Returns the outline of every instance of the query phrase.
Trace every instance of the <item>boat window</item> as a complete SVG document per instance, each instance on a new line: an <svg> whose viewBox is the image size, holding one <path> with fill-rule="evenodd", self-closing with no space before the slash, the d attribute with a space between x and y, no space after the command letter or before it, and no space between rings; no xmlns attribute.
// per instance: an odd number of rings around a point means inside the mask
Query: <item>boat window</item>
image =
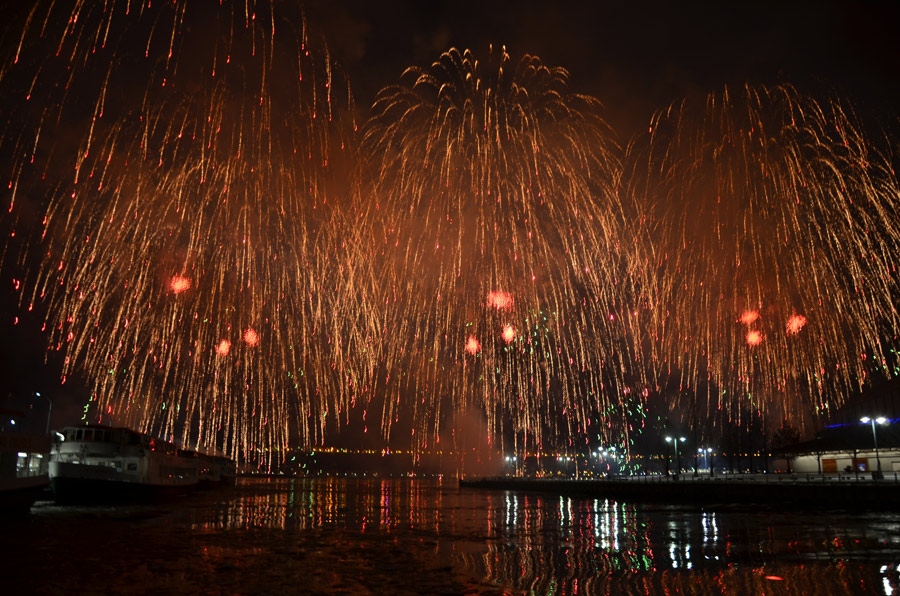
<svg viewBox="0 0 900 596"><path fill-rule="evenodd" d="M83 440L84 433L84 429L78 429L76 432L76 436L75 441L79 441Z"/></svg>
<svg viewBox="0 0 900 596"><path fill-rule="evenodd" d="M127 469L129 472L133 472L137 471L137 463L128 463L127 465Z"/></svg>
<svg viewBox="0 0 900 596"><path fill-rule="evenodd" d="M43 455L38 453L32 453L30 459L28 467L28 476L36 476L42 474L43 460Z"/></svg>

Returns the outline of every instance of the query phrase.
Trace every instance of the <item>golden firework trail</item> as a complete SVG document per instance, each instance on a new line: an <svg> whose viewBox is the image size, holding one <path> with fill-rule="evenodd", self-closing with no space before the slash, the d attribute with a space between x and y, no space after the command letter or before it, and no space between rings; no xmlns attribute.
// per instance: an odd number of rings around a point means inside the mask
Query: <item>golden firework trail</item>
<svg viewBox="0 0 900 596"><path fill-rule="evenodd" d="M617 197L621 152L603 118L598 100L569 91L567 71L546 66L534 55L515 60L503 48L480 62L471 52L451 49L426 69L408 68L399 84L385 88L377 98L360 143L370 190L358 218L370 232L371 252L377 256L378 302L382 307L380 390L387 394L381 422L386 433L408 403L416 425L411 432L428 439L440 434L441 407L459 411L472 407L484 411L490 432L500 434L506 429L540 442L543 431L585 434L593 414L613 408L616 413L604 420L604 432L622 430L621 402L637 356L633 339L640 315L636 296L634 238L625 238L625 215Z"/></svg>
<svg viewBox="0 0 900 596"><path fill-rule="evenodd" d="M748 86L708 95L705 105L684 101L657 113L646 133L635 139L628 150L627 194L643 209L641 219L656 251L647 270L656 272L649 328L653 353L647 360L659 374L674 373L685 392L710 392L707 408L733 412L752 411L793 418L811 410L824 415L864 384L873 373L896 375L897 283L896 264L900 255L900 190L888 155L878 150L852 112L841 101L817 102L787 85L771 87Z"/></svg>
<svg viewBox="0 0 900 596"><path fill-rule="evenodd" d="M5 180L3 264L15 268L22 309L45 312L49 349L64 356L63 378L78 374L94 389L86 418L124 424L191 445L270 464L291 444L320 444L331 430L372 426L421 450L454 433L453 416L479 412L491 438L513 438L520 452L554 435L573 441L617 440L633 431L631 405L658 391L677 407L690 395L695 421L716 419L717 410L795 417L836 407L874 373L894 376L900 192L891 164L843 102L815 102L788 86L747 88L711 94L702 106L686 100L663 110L623 152L596 99L570 90L568 72L527 54L519 60L492 48L481 62L471 51L448 50L427 68L411 68L379 94L359 134L348 81L296 7L277 2L109 2L17 6L2 33L0 155Z"/></svg>
<svg viewBox="0 0 900 596"><path fill-rule="evenodd" d="M94 389L90 415L178 439L187 444L268 462L291 441L320 441L328 420L355 398L359 386L346 351L366 338L351 309L356 297L343 255L351 252L340 235L342 205L354 195L353 180L342 174L353 161L355 125L348 84L321 43L310 43L301 14L282 14L280 5L250 1L212 7L198 2L80 2L69 12L57 3L38 2L27 17L16 52L3 67L2 78L24 122L7 122L3 142L14 154L9 180L11 214L22 193L47 197L46 216L40 224L42 267L22 284L23 305L45 304L51 348L65 353L64 377L81 371ZM357 360L364 359L365 347L355 350Z"/></svg>

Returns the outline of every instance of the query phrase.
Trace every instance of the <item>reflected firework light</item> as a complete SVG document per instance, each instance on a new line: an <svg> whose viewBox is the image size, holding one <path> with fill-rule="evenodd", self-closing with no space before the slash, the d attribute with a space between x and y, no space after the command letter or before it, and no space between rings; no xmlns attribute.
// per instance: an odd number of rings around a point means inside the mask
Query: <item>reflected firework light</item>
<svg viewBox="0 0 900 596"><path fill-rule="evenodd" d="M356 314L364 294L355 285L350 244L337 230L343 201L353 200L356 185L345 164L355 163L353 109L347 83L321 43L310 43L300 9L279 3L252 0L245 4L103 2L82 4L71 14L61 3L38 1L23 26L15 56L6 56L0 71L4 104L21 117L0 133L3 155L17 155L5 168L12 189L50 198L43 224L34 237L46 259L30 286L22 289L22 304L46 303L51 349L66 352L64 375L79 371L93 383L95 419L116 412L115 422L161 436L178 436L183 443L265 461L289 444L314 442L323 435L326 422L364 387L348 363L367 368L365 350L352 360L345 354L370 333ZM258 333L274 339L270 350L257 350ZM13 218L19 203L13 191Z"/></svg>
<svg viewBox="0 0 900 596"><path fill-rule="evenodd" d="M818 414L838 405L872 374L857 354L874 352L877 366L889 374L896 362L891 346L882 343L897 327L895 263L900 255L900 226L897 222L900 194L890 161L865 135L854 115L841 102L819 103L788 86L748 87L710 94L705 104L684 101L658 113L645 133L629 146L626 175L627 193L644 210L641 219L655 245L655 295L647 329L662 368L675 370L692 390L709 385L718 388L716 400L731 413L745 406L747 395L766 397L752 402L754 409L792 418L813 403ZM790 341L763 341L765 337L784 337L785 320ZM735 311L744 330L735 333Z"/></svg>
<svg viewBox="0 0 900 596"><path fill-rule="evenodd" d="M465 410L470 402L482 408L492 435L503 427L531 441L547 430L562 434L587 428L590 416L613 405L603 432L622 430L615 387L624 384L623 371L637 370L629 317L609 316L610 312L630 312L642 308L634 287L642 275L632 267L642 261L629 252L644 245L626 234L626 218L617 195L621 155L596 99L570 91L567 72L527 55L516 61L504 50L493 49L479 60L471 51L449 50L427 68L409 68L400 81L379 93L363 133L362 147L372 203L362 206L359 219L370 233L373 253L378 255L379 298L371 302L391 306L384 316L384 327L407 341L385 343L385 391L392 396L382 417L384 429L390 426L402 395L421 393L447 397L451 402L416 408L416 438L431 436L444 408ZM471 329L497 329L499 310L508 321L514 313L519 341L484 341L477 351L470 337L465 354L478 353L478 359L460 359L459 337L469 337ZM417 375L396 374L413 369Z"/></svg>

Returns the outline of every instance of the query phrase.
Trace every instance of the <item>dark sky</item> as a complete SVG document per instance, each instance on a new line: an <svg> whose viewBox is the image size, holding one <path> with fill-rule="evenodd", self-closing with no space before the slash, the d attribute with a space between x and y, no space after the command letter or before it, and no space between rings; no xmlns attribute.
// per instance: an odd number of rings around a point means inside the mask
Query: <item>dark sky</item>
<svg viewBox="0 0 900 596"><path fill-rule="evenodd" d="M501 2L461 0L454 2L389 2L317 0L306 5L309 25L321 28L334 55L346 66L360 107L369 106L380 87L395 82L405 67L412 65L426 66L448 47L471 48L479 56L486 55L489 44L504 45L516 57L528 53L540 56L546 64L568 68L573 89L598 97L606 105L610 122L625 136L648 120L652 111L686 95L720 89L725 84L790 82L807 91L818 94L836 93L852 97L862 111L897 120L895 108L900 100L900 39L895 30L900 18L900 2L679 2Z"/></svg>

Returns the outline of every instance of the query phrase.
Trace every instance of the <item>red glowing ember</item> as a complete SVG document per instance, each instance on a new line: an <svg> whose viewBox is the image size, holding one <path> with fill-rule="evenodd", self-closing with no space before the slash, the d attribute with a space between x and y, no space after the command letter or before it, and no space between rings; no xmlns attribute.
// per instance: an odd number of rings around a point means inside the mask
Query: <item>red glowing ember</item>
<svg viewBox="0 0 900 596"><path fill-rule="evenodd" d="M808 321L803 315L795 314L789 318L787 322L787 334L798 334Z"/></svg>
<svg viewBox="0 0 900 596"><path fill-rule="evenodd" d="M259 340L257 332L253 328L249 328L243 333L243 338L244 342L250 346L256 346Z"/></svg>
<svg viewBox="0 0 900 596"><path fill-rule="evenodd" d="M230 351L231 346L231 342L226 339L222 339L216 348L216 352L222 356L226 356Z"/></svg>
<svg viewBox="0 0 900 596"><path fill-rule="evenodd" d="M191 281L187 278L179 275L175 275L170 282L170 288L174 293L178 294L190 289L191 285Z"/></svg>
<svg viewBox="0 0 900 596"><path fill-rule="evenodd" d="M512 308L513 300L512 295L506 292L500 291L492 291L487 294L488 306L501 310Z"/></svg>
<svg viewBox="0 0 900 596"><path fill-rule="evenodd" d="M467 341L465 348L468 353L474 356L481 348L480 342L473 336L470 336Z"/></svg>
<svg viewBox="0 0 900 596"><path fill-rule="evenodd" d="M751 346L756 346L761 343L763 338L762 334L758 331L749 331L746 337L747 344Z"/></svg>
<svg viewBox="0 0 900 596"><path fill-rule="evenodd" d="M755 322L759 317L759 312L755 310L748 310L743 313L740 318L740 322L748 326Z"/></svg>
<svg viewBox="0 0 900 596"><path fill-rule="evenodd" d="M502 337L506 343L511 343L515 339L516 335L515 329L512 325L508 325L503 328Z"/></svg>

